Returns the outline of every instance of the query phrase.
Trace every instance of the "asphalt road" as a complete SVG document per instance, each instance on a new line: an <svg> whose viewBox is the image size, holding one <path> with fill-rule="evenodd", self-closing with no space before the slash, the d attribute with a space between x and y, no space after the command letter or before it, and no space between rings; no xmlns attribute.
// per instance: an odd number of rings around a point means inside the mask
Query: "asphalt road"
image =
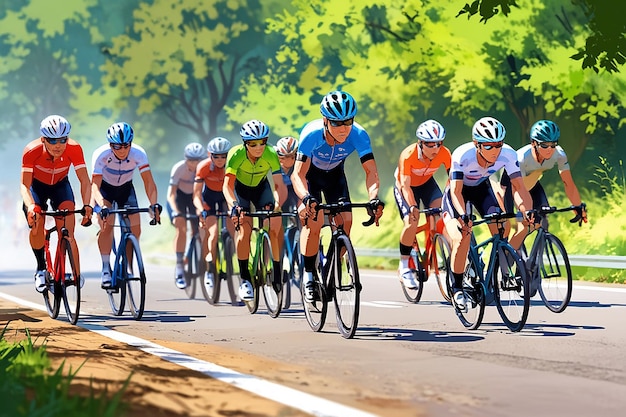
<svg viewBox="0 0 626 417"><path fill-rule="evenodd" d="M483 324L478 330L468 331L463 328L450 306L444 302L434 282L427 282L422 301L416 305L406 302L394 273L367 270L361 273L363 284L361 316L355 339L345 341L334 326L334 312L331 307L325 328L319 334L310 331L297 296L291 308L275 319L269 318L261 305L259 313L251 316L244 307L233 307L226 303L226 290L222 292L223 304L212 306L202 299L188 300L184 292L175 288L172 276L173 266L149 265L146 311L141 321L111 315L105 292L99 289L99 262L92 249L86 248L81 255L86 278L80 324L102 326L145 339L209 344L310 368L313 381L329 377L363 389L339 394L333 384L324 394L324 386L315 389L332 401L355 403L354 397L365 394L387 401L405 402L415 409L410 415L448 416L524 416L531 415L572 416L623 416L626 405L626 323L626 286L589 285L576 282L570 306L561 314L550 313L535 296L525 329L519 333L511 333L502 323L494 305L487 307ZM9 245L0 261L0 292L41 304L41 297L33 291L32 277L34 261L28 249Z"/></svg>

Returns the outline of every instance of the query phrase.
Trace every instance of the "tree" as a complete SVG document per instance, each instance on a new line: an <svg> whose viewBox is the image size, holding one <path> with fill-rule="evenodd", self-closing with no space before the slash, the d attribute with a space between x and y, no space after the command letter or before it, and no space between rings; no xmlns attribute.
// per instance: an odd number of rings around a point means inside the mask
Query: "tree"
<svg viewBox="0 0 626 417"><path fill-rule="evenodd" d="M142 3L133 13L133 25L125 34L116 37L101 50L108 58L105 67L105 83L120 90L120 106L135 106L138 114L161 112L175 124L190 130L203 142L217 134L218 121L223 108L236 90L240 77L261 70L263 62L259 59L263 38L263 29L256 12L261 8L257 0L221 0L209 2L198 0L157 0L149 3Z"/></svg>
<svg viewBox="0 0 626 417"><path fill-rule="evenodd" d="M578 52L570 57L576 60L582 60L582 68L592 68L597 74L599 70L598 66L605 69L610 73L619 71L618 66L624 65L626 61L626 23L621 14L620 5L614 2L603 0L572 0L573 4L578 6L584 13L588 20L588 27L590 33L585 40L577 43L584 43L584 47L578 47ZM481 17L480 21L485 23L500 12L506 17L511 11L511 7L520 7L515 0L474 0L471 5L467 3L458 13L457 17L467 13L468 19L478 13Z"/></svg>

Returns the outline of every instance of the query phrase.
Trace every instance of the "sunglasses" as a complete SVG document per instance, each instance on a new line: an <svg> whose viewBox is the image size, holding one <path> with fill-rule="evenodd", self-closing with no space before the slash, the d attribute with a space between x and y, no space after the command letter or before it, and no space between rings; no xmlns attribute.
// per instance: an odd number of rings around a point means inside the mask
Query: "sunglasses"
<svg viewBox="0 0 626 417"><path fill-rule="evenodd" d="M556 147L558 144L558 142L542 142L537 144L544 149L552 148L556 148Z"/></svg>
<svg viewBox="0 0 626 417"><path fill-rule="evenodd" d="M215 159L225 159L227 158L227 154L212 154L212 158Z"/></svg>
<svg viewBox="0 0 626 417"><path fill-rule="evenodd" d="M497 143L495 144L481 144L481 147L486 150L491 150L495 148L502 148L503 144L504 143Z"/></svg>
<svg viewBox="0 0 626 417"><path fill-rule="evenodd" d="M67 135L66 137L56 138L47 138L46 136L45 140L50 144L54 145L58 143L62 144L66 144L68 140Z"/></svg>
<svg viewBox="0 0 626 417"><path fill-rule="evenodd" d="M332 127L345 126L352 126L353 124L353 118L345 120L342 121L334 120L329 120L329 122Z"/></svg>
<svg viewBox="0 0 626 417"><path fill-rule="evenodd" d="M246 144L249 147L253 148L259 146L265 146L267 143L267 139L258 139L260 140L255 140L247 141Z"/></svg>
<svg viewBox="0 0 626 417"><path fill-rule="evenodd" d="M430 148L438 148L442 146L442 142L422 142L422 145L427 147Z"/></svg>
<svg viewBox="0 0 626 417"><path fill-rule="evenodd" d="M131 146L131 144L129 143L125 143L123 144L111 144L111 148L115 150L118 150L125 149Z"/></svg>

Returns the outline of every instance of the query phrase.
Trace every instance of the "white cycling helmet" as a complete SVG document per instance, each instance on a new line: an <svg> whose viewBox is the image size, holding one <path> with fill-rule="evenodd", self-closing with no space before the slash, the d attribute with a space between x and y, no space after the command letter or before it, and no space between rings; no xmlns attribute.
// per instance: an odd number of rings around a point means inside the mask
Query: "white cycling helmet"
<svg viewBox="0 0 626 417"><path fill-rule="evenodd" d="M425 121L419 125L416 131L416 136L419 140L427 142L440 142L444 140L446 133L444 127L438 122L434 120L430 119L430 120Z"/></svg>
<svg viewBox="0 0 626 417"><path fill-rule="evenodd" d="M184 155L185 159L192 160L200 160L206 157L204 147L199 143L194 142L187 145L184 150Z"/></svg>
<svg viewBox="0 0 626 417"><path fill-rule="evenodd" d="M483 117L474 124L472 131L473 140L474 140L480 143L485 142L503 142L507 132L501 122L492 117Z"/></svg>
<svg viewBox="0 0 626 417"><path fill-rule="evenodd" d="M275 148L276 151L279 156L283 156L295 154L298 148L298 144L297 140L293 137L284 137L279 139Z"/></svg>
<svg viewBox="0 0 626 417"><path fill-rule="evenodd" d="M226 154L231 149L231 145L230 141L225 138L221 137L216 137L209 141L207 147L207 151L212 154Z"/></svg>
<svg viewBox="0 0 626 417"><path fill-rule="evenodd" d="M50 115L41 121L40 128L41 135L48 138L60 138L68 136L71 130L71 126L69 122L63 117L59 115Z"/></svg>

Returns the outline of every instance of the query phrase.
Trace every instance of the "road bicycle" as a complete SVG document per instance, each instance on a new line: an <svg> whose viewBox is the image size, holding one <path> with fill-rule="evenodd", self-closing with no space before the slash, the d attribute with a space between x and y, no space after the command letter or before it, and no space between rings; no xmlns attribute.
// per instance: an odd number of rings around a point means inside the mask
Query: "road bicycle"
<svg viewBox="0 0 626 417"><path fill-rule="evenodd" d="M404 295L409 302L416 303L420 301L422 295L424 283L428 280L431 275L435 276L440 292L446 301L450 301L450 296L446 284L449 279L450 271L449 267L450 251L449 245L443 234L443 222L441 218L438 219L434 218L441 213L441 208L429 208L420 210L426 217L426 222L418 226L415 238L409 259L409 267L415 275L416 288L407 288L401 279L400 282ZM420 247L420 241L424 242L424 251ZM421 233L423 237L419 238Z"/></svg>
<svg viewBox="0 0 626 417"><path fill-rule="evenodd" d="M303 259L301 254L299 241L300 237L299 217L297 213L293 212L284 212L282 217L287 217L287 224L285 228L283 248L282 266L283 270L283 308L288 309L291 305L292 292L291 291L292 287L297 288L299 293L300 284L303 271Z"/></svg>
<svg viewBox="0 0 626 417"><path fill-rule="evenodd" d="M207 271L212 275L207 275L203 281L202 290L205 298L209 303L213 305L218 303L221 289L221 282L226 281L231 304L238 307L240 303L237 292L241 283L239 268L234 241L225 223L230 221L230 216L225 213L218 212L216 214L218 221L218 229L220 234L217 245L217 250L214 261L207 267Z"/></svg>
<svg viewBox="0 0 626 417"><path fill-rule="evenodd" d="M189 299L195 299L197 280L202 278L206 269L204 260L202 256L202 240L198 223L198 215L186 214L185 218L191 231L191 234L185 255L184 266L185 292Z"/></svg>
<svg viewBox="0 0 626 417"><path fill-rule="evenodd" d="M495 302L498 311L503 321L512 332L517 332L522 329L526 322L530 306L529 281L526 276L526 269L523 260L508 242L504 234L506 220L515 217L516 213L494 213L485 215L482 220L473 222L473 227L482 224L496 224L499 232L480 243L476 243L475 236L472 232L466 267L463 276L463 285L462 290L466 300L466 305L463 310L453 303L455 311L462 324L469 329L477 329L482 322L485 306ZM486 271L483 256L488 246L490 248ZM448 285L449 294L453 294L452 273Z"/></svg>
<svg viewBox="0 0 626 417"><path fill-rule="evenodd" d="M251 217L257 219L257 225L252 227L251 244L251 255L249 259L249 268L251 279L251 283L253 290L253 299L248 301L243 300L251 315L256 313L259 307L260 293L262 291L268 313L272 318L276 318L280 313L282 306L282 282L274 283L274 277L273 254L268 230L263 226L264 220L268 219L272 217L282 216L282 212L278 212L263 210L259 210L254 212L246 212L245 216Z"/></svg>
<svg viewBox="0 0 626 417"><path fill-rule="evenodd" d="M120 230L119 244L115 246L115 238L113 244L113 251L115 255L115 261L113 271L111 275L112 280L111 287L106 289L113 315L119 316L123 314L126 301L133 317L137 320L141 320L145 306L146 284L145 269L138 239L133 233L130 226L129 215L150 212L151 208L126 207L122 209L109 209L107 215L100 214L103 218L112 214L117 214L118 222L117 226ZM149 224L156 225L156 219L152 219Z"/></svg>
<svg viewBox="0 0 626 417"><path fill-rule="evenodd" d="M56 225L45 230L45 239L44 248L47 268L46 273L46 286L42 293L47 312L51 318L56 319L60 311L60 305L62 299L68 321L72 324L77 324L80 312L82 277L76 272L79 270L78 259L75 259L71 247L69 232L65 225L67 216L74 214L86 215L84 208L79 210L66 210L42 211L41 215L64 219L60 231ZM57 237L56 252L53 260L50 250L51 237L56 231ZM84 225L89 226L91 222Z"/></svg>
<svg viewBox="0 0 626 417"><path fill-rule="evenodd" d="M561 240L548 231L547 216L552 213L559 212L565 212L577 209L583 209L582 205L564 208L548 207L542 207L536 212L540 219L539 227L536 231L530 251L529 253L523 244L521 250L521 257L525 260L527 273L531 281L530 286L530 297L534 296L538 290L541 298L547 308L555 313L559 313L565 310L571 298L572 288L572 275L570 263L566 250Z"/></svg>
<svg viewBox="0 0 626 417"><path fill-rule="evenodd" d="M313 331L319 332L324 326L328 309L328 303L333 300L335 308L337 326L343 338L352 338L357 330L360 306L360 294L362 287L355 252L349 237L345 232L341 213L349 211L353 208L370 208L370 203L354 203L343 201L338 203L318 204L315 209L322 212L327 216L329 221L324 227L330 227L332 231L327 250L324 255L318 258L318 268L314 276L314 298L312 302L306 301L304 283L303 279L300 286L305 315L309 325ZM370 219L362 224L368 226L374 223L375 218L372 214ZM320 252L324 253L322 244L320 242Z"/></svg>

